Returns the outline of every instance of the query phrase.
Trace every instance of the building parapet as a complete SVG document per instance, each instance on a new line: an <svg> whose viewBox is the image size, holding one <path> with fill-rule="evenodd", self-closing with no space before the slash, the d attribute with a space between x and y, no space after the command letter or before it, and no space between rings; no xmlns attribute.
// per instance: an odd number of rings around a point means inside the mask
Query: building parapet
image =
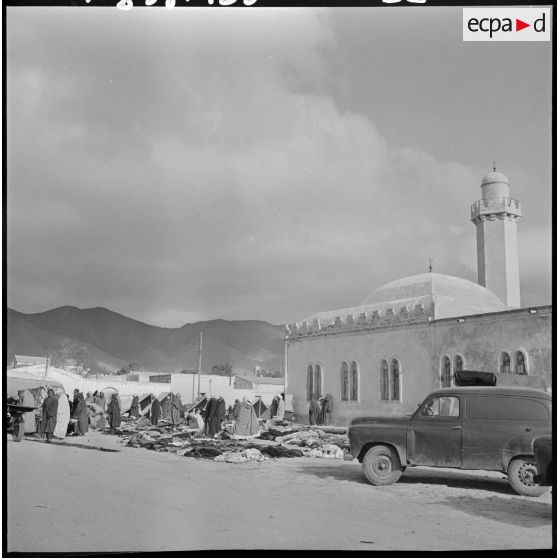
<svg viewBox="0 0 558 558"><path fill-rule="evenodd" d="M515 219L522 217L521 204L519 200L514 199L507 197L496 197L494 198L480 199L471 206L471 220L482 219L484 218L489 220L499 218L502 216L506 216Z"/></svg>
<svg viewBox="0 0 558 558"><path fill-rule="evenodd" d="M414 308L404 307L397 309L389 308L382 312L377 310L367 313L361 313L358 320L354 321L354 314L348 314L345 319L338 315L334 321L328 324L321 324L318 320L319 328L310 327L307 322L289 324L285 326L287 334L285 339L292 339L353 331L362 331L399 325L424 323L439 324L456 321L460 323L482 319L490 319L495 316L504 317L522 314L530 315L534 317L546 317L552 314L552 306L541 306L507 310L477 314L435 319L433 306L426 307L422 304L416 304Z"/></svg>
<svg viewBox="0 0 558 558"><path fill-rule="evenodd" d="M434 308L432 304L426 306L422 304L417 304L413 306L404 306L396 308L388 308L381 310L374 310L368 313L362 312L357 315L350 313L344 316L337 316L328 323L323 323L318 319L314 319L312 323L306 321L286 325L287 338L291 338L316 335L340 331L354 331L407 323L407 324L432 321L434 317Z"/></svg>

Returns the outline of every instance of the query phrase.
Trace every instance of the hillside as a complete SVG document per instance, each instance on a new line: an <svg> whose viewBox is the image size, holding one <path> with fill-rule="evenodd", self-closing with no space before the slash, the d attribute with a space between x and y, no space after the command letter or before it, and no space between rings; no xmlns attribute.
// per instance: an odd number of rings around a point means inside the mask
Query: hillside
<svg viewBox="0 0 558 558"><path fill-rule="evenodd" d="M15 354L43 356L48 350L51 354L61 349L61 341L66 338L87 349L89 359L88 366L94 371L114 371L131 362L137 363L144 370L175 371L198 368L198 345L199 333L203 331L203 350L202 369L207 372L214 365L230 362L237 373L251 372L256 365L273 372L283 366L283 328L263 321L236 321L216 320L185 325L179 328L162 328L131 319L104 308L79 309L75 307L65 306L37 314L24 314L12 309L7 309L7 357L9 363Z"/></svg>

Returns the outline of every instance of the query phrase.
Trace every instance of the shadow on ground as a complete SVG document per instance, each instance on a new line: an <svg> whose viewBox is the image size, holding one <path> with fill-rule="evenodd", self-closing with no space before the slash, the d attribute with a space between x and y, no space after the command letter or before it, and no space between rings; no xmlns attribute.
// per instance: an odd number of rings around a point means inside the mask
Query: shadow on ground
<svg viewBox="0 0 558 558"><path fill-rule="evenodd" d="M440 504L476 517L481 517L502 523L531 528L549 525L552 521L552 503L541 502L536 499L514 498L503 498L496 496L484 499L457 496L445 498Z"/></svg>
<svg viewBox="0 0 558 558"><path fill-rule="evenodd" d="M451 488L476 490L505 495L516 495L509 485L503 474L501 479L497 478L486 478L459 472L438 472L432 469L408 468L402 475L397 484L412 488L420 489L421 486L443 486ZM342 464L324 463L313 465L306 465L298 469L299 473L318 477L324 479L328 478L343 481L355 482L361 484L369 484L362 471L361 465L355 462Z"/></svg>
<svg viewBox="0 0 558 558"><path fill-rule="evenodd" d="M405 471L398 482L404 485L426 485L445 486L450 488L471 489L509 495L516 494L510 486L507 480L503 474L501 479L495 478L485 478L458 472L438 472L430 470L416 469L412 468Z"/></svg>
<svg viewBox="0 0 558 558"><path fill-rule="evenodd" d="M356 463L347 463L343 465L338 464L334 465L327 462L326 463L320 462L319 464L313 465L305 464L304 467L297 468L297 473L315 476L324 479L332 478L336 480L354 482L362 484L369 484L364 476L360 464Z"/></svg>
<svg viewBox="0 0 558 558"><path fill-rule="evenodd" d="M51 444L52 446L71 447L75 447L84 449L101 451L108 452L120 452L120 450L118 449L105 448L105 447L86 444L85 443L73 442L66 440L54 440ZM38 438L25 438L26 441L30 442L47 443L43 440Z"/></svg>

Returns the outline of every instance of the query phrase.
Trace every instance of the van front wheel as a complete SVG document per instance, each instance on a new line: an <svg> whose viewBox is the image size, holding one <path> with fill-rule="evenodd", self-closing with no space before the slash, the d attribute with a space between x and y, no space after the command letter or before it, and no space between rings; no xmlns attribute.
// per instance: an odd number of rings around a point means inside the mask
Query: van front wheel
<svg viewBox="0 0 558 558"><path fill-rule="evenodd" d="M508 468L508 480L510 485L518 494L535 497L541 495L547 491L547 487L537 485L534 480L534 476L538 473L534 457L520 457L512 460Z"/></svg>
<svg viewBox="0 0 558 558"><path fill-rule="evenodd" d="M401 475L402 469L398 455L392 448L382 445L378 445L369 449L365 455L362 462L363 471L368 481L374 485L388 485L397 482Z"/></svg>

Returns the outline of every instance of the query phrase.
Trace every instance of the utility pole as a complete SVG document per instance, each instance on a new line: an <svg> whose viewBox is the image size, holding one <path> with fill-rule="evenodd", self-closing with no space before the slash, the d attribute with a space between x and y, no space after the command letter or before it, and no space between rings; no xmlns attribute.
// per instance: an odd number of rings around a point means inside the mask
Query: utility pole
<svg viewBox="0 0 558 558"><path fill-rule="evenodd" d="M50 357L48 350L46 353L45 371L45 379L48 373L48 363L49 355Z"/></svg>
<svg viewBox="0 0 558 558"><path fill-rule="evenodd" d="M198 398L200 394L201 369L202 359L202 340L203 334L200 330L199 339L199 351L198 372Z"/></svg>
<svg viewBox="0 0 558 558"><path fill-rule="evenodd" d="M283 383L283 387L285 394L288 386L288 338L285 338L284 343L284 366Z"/></svg>
<svg viewBox="0 0 558 558"><path fill-rule="evenodd" d="M191 376L192 380L192 404L194 404L195 398L195 381L196 379L194 374L188 374L188 376Z"/></svg>

